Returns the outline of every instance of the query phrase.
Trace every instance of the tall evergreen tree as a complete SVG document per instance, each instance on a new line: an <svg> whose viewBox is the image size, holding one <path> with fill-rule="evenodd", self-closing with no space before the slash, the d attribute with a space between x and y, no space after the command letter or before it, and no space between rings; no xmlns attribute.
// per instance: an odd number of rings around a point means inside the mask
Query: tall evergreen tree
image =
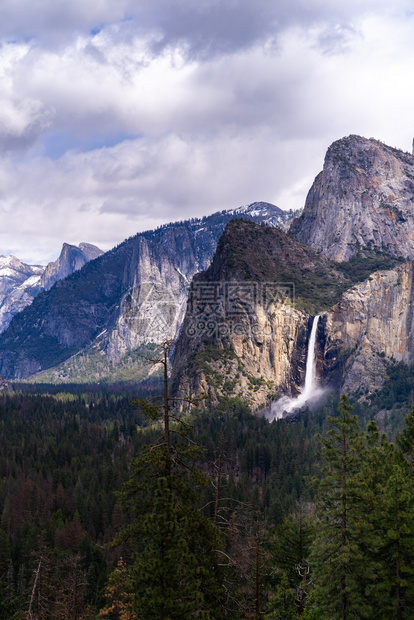
<svg viewBox="0 0 414 620"><path fill-rule="evenodd" d="M392 444L387 441L384 435L380 436L376 422L369 422L366 433L359 432L355 417L350 415L350 407L345 397L341 399L339 418L330 419L334 427L323 441L323 455L327 464L320 484L317 502L318 514L318 533L313 550L317 588L317 601L322 618L337 619L358 618L407 620L414 616L414 587L411 582L414 571L414 518L413 487L409 464Z"/></svg>
<svg viewBox="0 0 414 620"><path fill-rule="evenodd" d="M283 573L280 585L275 595L270 598L269 603L269 611L265 616L265 620L295 620L299 618L295 595L293 591L290 587L287 575Z"/></svg>
<svg viewBox="0 0 414 620"><path fill-rule="evenodd" d="M164 364L164 393L162 397L163 407L158 407L152 403L140 402L141 410L153 419L162 419L164 432L159 442L143 449L141 453L132 463L130 480L123 486L122 503L132 519L131 523L122 530L116 540L130 543L134 559L131 574L132 581L136 594L134 598L134 611L140 620L196 618L206 620L225 617L224 590L221 583L217 552L220 545L218 529L198 509L198 485L205 483L205 476L193 466L200 455L200 449L187 437L188 429L170 412L167 384L167 356L170 343L164 343L162 358L153 361ZM178 440L173 440L173 435L178 435Z"/></svg>
<svg viewBox="0 0 414 620"><path fill-rule="evenodd" d="M380 609L381 614L375 617L382 618L395 618L399 620L414 618L414 508L412 483L401 465L394 463L389 477L384 487L383 498L383 509L380 516L380 524L383 535L378 555L382 561L379 579L381 596L376 597L381 601Z"/></svg>
<svg viewBox="0 0 414 620"><path fill-rule="evenodd" d="M283 524L279 525L276 529L271 541L271 552L272 562L279 568L286 572L286 574L292 587L299 587L303 580L303 573L309 569L309 565L310 547L315 535L314 518L310 507L300 504L294 514L284 520Z"/></svg>
<svg viewBox="0 0 414 620"><path fill-rule="evenodd" d="M361 593L360 580L365 570L364 561L357 534L356 522L358 518L358 507L359 499L356 478L361 466L360 443L360 431L356 417L351 414L352 409L346 396L342 395L339 407L339 416L328 418L333 428L321 440L323 445L322 452L325 461L324 476L320 482L316 504L317 508L317 528L318 532L314 546L313 557L318 586L318 602L323 618L346 620L350 618L366 616L366 602Z"/></svg>
<svg viewBox="0 0 414 620"><path fill-rule="evenodd" d="M414 513L413 492L409 466L393 444L387 441L384 435L380 436L375 422L370 422L364 435L361 469L359 475L360 504L359 511L359 518L356 522L356 530L359 537L361 550L365 559L365 570L360 582L367 604L366 608L370 611L365 616L373 619L384 618L395 618L399 620L413 617L413 591L412 578L414 562Z"/></svg>
<svg viewBox="0 0 414 620"><path fill-rule="evenodd" d="M414 405L410 412L405 419L405 426L402 432L397 438L397 445L401 450L412 467L414 467Z"/></svg>
<svg viewBox="0 0 414 620"><path fill-rule="evenodd" d="M121 557L118 562L117 566L110 576L104 595L105 602L98 616L98 620L135 620L136 616L133 609L133 588L130 573Z"/></svg>

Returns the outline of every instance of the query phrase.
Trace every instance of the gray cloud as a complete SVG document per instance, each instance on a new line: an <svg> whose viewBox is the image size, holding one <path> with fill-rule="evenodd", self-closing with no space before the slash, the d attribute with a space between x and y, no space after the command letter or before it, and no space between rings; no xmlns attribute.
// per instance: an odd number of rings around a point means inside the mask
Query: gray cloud
<svg viewBox="0 0 414 620"><path fill-rule="evenodd" d="M132 22L135 30L146 33L150 31L157 33L157 40L152 40L151 47L155 54L168 47L180 46L189 58L203 59L240 50L276 37L279 33L292 26L308 27L324 23L333 35L336 24L346 28L351 27L354 20L370 11L387 12L391 11L389 0L350 0L346 2L323 2L317 0L241 0L164 0L102 0L95 2L84 0L66 0L58 3L54 0L43 0L41 6L31 0L2 0L0 7L0 37L10 40L26 40L32 37L37 38L40 44L60 48L72 39L74 33L88 33L112 23ZM397 0L392 7L393 12L410 8L409 0ZM128 37L128 28L124 28L123 35Z"/></svg>

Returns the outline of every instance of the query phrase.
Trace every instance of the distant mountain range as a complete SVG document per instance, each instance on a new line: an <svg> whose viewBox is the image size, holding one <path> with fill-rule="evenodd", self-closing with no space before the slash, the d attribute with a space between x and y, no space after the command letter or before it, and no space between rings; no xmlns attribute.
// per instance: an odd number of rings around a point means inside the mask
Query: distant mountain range
<svg viewBox="0 0 414 620"><path fill-rule="evenodd" d="M228 222L237 217L269 226L277 226L287 229L297 213L283 211L270 203L258 202L247 206L220 212L204 217L165 225L155 230L137 234L110 251L89 262L99 250L83 243L79 248L65 244L59 260L47 266L43 273L37 266L36 288L30 289L33 302L14 317L6 331L0 335L0 373L9 378L24 378L48 369L52 369L37 378L46 381L97 381L119 377L136 379L140 364L133 352L141 347L165 337L176 338L184 316L188 286L195 273L206 269L212 260L218 240ZM121 374L114 372L114 368L122 368ZM17 296L17 285L11 295ZM26 302L31 303L27 292Z"/></svg>
<svg viewBox="0 0 414 620"><path fill-rule="evenodd" d="M14 256L0 256L0 332L4 331L8 326L13 316L32 303L33 299L43 290L48 290L56 281L69 275L80 268L89 261L99 256L104 252L92 244L82 243L78 247L64 243L60 256L56 261L49 263L46 267L37 265L27 265Z"/></svg>

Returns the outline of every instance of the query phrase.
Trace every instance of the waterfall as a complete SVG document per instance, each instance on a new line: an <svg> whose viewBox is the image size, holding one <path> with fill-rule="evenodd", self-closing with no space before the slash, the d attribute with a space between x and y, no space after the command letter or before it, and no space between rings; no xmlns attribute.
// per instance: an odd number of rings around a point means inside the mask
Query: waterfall
<svg viewBox="0 0 414 620"><path fill-rule="evenodd" d="M284 413L289 413L304 406L308 402L321 394L322 390L317 387L316 366L316 336L318 323L320 316L316 315L313 320L312 328L309 340L306 364L305 381L304 385L301 389L301 393L295 398L284 396L274 403L273 402L270 410L266 416L270 421L284 417Z"/></svg>
<svg viewBox="0 0 414 620"><path fill-rule="evenodd" d="M313 321L308 347L305 380L304 390L298 398L303 397L303 402L306 402L312 394L316 387L316 349L315 345L316 341L317 327L320 316L316 315Z"/></svg>

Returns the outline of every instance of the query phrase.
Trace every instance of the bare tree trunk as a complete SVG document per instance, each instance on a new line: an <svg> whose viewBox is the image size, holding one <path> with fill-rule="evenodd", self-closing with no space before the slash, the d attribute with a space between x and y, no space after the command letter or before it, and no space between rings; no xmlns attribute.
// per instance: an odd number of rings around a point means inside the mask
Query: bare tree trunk
<svg viewBox="0 0 414 620"><path fill-rule="evenodd" d="M164 426L166 449L166 472L168 476L171 471L171 458L170 441L169 418L169 408L168 385L168 370L167 366L168 358L169 344L164 342L164 357L163 361L164 369Z"/></svg>
<svg viewBox="0 0 414 620"><path fill-rule="evenodd" d="M220 483L221 478L222 456L222 446L220 441L219 461L218 466L217 478L216 487L215 512L214 510L214 525L217 526L218 510L219 505Z"/></svg>
<svg viewBox="0 0 414 620"><path fill-rule="evenodd" d="M35 579L32 590L29 606L28 613L27 612L26 620L32 620L33 617L32 612L32 608L35 594L38 580L40 572L41 567L42 557L39 561L38 567L36 573Z"/></svg>
<svg viewBox="0 0 414 620"><path fill-rule="evenodd" d="M256 539L256 581L255 585L256 607L256 612L255 616L256 620L260 620L260 559L259 538L257 534Z"/></svg>

